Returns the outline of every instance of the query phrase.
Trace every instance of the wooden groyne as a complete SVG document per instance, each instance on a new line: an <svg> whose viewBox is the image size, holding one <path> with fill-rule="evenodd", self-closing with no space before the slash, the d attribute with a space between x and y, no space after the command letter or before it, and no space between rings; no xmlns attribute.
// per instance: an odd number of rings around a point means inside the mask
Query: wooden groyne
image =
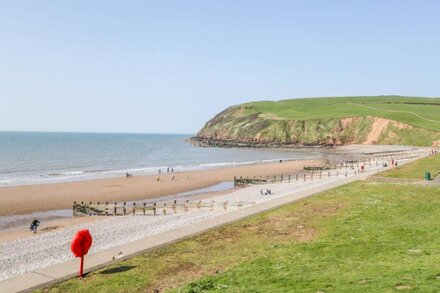
<svg viewBox="0 0 440 293"><path fill-rule="evenodd" d="M254 205L256 202L245 202L241 201L236 203L232 203L228 201L222 202L211 201L209 202L199 201L191 202L188 200L181 202L174 200L173 202L149 203L151 204L134 202L128 204L126 203L99 203L101 202L94 203L74 202L72 209L74 217L83 216L90 216L94 215L101 216L119 216L134 215L132 216L141 215L145 216L148 215L155 216L161 214L165 215L170 214L175 214L181 212L187 212L197 210L221 210L226 211L230 208L234 207L239 208L246 206Z"/></svg>

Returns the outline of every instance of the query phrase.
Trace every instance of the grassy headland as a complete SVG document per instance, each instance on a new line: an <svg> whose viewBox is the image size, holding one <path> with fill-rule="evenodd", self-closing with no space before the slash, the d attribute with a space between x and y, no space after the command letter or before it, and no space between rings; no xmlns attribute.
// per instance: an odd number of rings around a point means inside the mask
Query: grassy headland
<svg viewBox="0 0 440 293"><path fill-rule="evenodd" d="M394 144L423 146L440 145L440 98L428 98L389 96L379 96L377 97L344 97L295 99L276 101L251 102L228 108L206 123L199 133L196 139L216 145L240 144L262 146L266 144L299 145L336 145L352 143L381 144Z"/></svg>
<svg viewBox="0 0 440 293"><path fill-rule="evenodd" d="M440 285L440 235L437 216L440 208L440 188L400 184L377 183L366 181L347 185L200 235L123 262L90 274L83 280L73 279L42 291L49 292L151 292L155 289L174 292L390 292L404 290L413 290L423 292L435 292ZM419 168L409 165L395 172L418 172ZM436 164L439 156L426 159L423 164Z"/></svg>

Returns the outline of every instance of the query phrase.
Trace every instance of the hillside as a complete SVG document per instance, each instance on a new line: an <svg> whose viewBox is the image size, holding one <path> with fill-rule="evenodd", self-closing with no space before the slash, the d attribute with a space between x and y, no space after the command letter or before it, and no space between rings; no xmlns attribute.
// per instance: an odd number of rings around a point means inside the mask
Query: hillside
<svg viewBox="0 0 440 293"><path fill-rule="evenodd" d="M193 140L205 145L218 146L252 146L256 147L279 146L317 146L355 144L393 144L423 146L440 145L440 98L429 98L390 96L379 96L375 97L345 97L296 99L273 101L252 102L230 107L215 116L202 128Z"/></svg>

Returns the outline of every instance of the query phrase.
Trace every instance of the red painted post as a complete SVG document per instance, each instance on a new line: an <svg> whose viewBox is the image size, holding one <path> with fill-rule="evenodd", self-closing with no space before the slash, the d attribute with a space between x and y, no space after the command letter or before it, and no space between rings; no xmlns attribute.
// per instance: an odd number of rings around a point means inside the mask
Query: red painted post
<svg viewBox="0 0 440 293"><path fill-rule="evenodd" d="M81 279L83 276L83 272L84 260L84 256L81 256L80 261L80 271L79 275Z"/></svg>

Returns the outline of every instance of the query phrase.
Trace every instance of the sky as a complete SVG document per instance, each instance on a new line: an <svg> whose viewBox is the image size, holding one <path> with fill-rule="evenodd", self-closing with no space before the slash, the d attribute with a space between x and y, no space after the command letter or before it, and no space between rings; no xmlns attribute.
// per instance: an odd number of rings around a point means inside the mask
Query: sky
<svg viewBox="0 0 440 293"><path fill-rule="evenodd" d="M207 0L193 1L88 1L39 1L1 0L0 8L0 130L23 131L127 132L148 133L195 133L214 115L229 106L249 101L322 96L377 95L440 96L440 38L440 1L292 1L245 1L237 0L211 1Z"/></svg>

